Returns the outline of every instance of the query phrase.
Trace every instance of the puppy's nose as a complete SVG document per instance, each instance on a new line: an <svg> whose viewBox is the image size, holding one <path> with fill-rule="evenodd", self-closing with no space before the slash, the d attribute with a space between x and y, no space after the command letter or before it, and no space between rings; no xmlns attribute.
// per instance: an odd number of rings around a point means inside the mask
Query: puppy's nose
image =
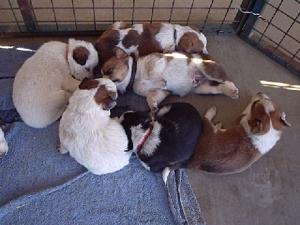
<svg viewBox="0 0 300 225"><path fill-rule="evenodd" d="M117 92L109 92L109 95L111 99L116 100L118 96Z"/></svg>

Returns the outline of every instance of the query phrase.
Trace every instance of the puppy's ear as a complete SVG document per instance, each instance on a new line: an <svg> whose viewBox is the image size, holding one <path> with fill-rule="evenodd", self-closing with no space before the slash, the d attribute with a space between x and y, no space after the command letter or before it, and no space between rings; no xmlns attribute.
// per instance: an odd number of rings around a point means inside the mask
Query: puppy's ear
<svg viewBox="0 0 300 225"><path fill-rule="evenodd" d="M85 65L90 53L88 49L82 46L80 46L76 47L73 51L73 52L72 56L75 61L79 64L81 65Z"/></svg>
<svg viewBox="0 0 300 225"><path fill-rule="evenodd" d="M98 89L94 97L95 100L98 105L102 104L103 109L105 110L109 110L116 106L117 92L109 91L106 89L105 85L101 85Z"/></svg>
<svg viewBox="0 0 300 225"><path fill-rule="evenodd" d="M280 118L282 124L287 127L291 127L291 124L287 121L286 117L286 113L284 112L282 112Z"/></svg>
<svg viewBox="0 0 300 225"><path fill-rule="evenodd" d="M120 48L116 47L118 48L115 48L114 52L116 57L119 59L123 58L128 57L128 55L125 51Z"/></svg>
<svg viewBox="0 0 300 225"><path fill-rule="evenodd" d="M252 118L248 121L251 129L252 133L257 134L263 134L269 131L270 125L270 117L268 113L266 113L265 108L262 104L258 103L254 104L256 104L252 106L251 117Z"/></svg>
<svg viewBox="0 0 300 225"><path fill-rule="evenodd" d="M88 78L84 78L80 84L79 87L79 89L83 90L87 90L95 88L97 88L97 87L99 83L97 80L90 79Z"/></svg>

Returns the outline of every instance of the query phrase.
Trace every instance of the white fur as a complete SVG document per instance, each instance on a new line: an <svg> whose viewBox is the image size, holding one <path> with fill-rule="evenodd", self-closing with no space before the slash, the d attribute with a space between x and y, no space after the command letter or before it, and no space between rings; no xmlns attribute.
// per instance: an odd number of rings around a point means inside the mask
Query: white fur
<svg viewBox="0 0 300 225"><path fill-rule="evenodd" d="M149 156L151 156L155 151L161 142L159 136L161 129L162 129L161 124L156 121L153 125L153 129L150 135L144 144L142 149L141 152L146 155ZM145 131L142 127L140 123L138 126L134 126L129 129L131 129L132 137L131 135L134 150L138 149L137 148L137 147L143 139L147 130Z"/></svg>
<svg viewBox="0 0 300 225"><path fill-rule="evenodd" d="M5 139L4 134L4 133L0 127L0 157L2 154L6 154L8 151L8 145Z"/></svg>
<svg viewBox="0 0 300 225"><path fill-rule="evenodd" d="M170 111L172 107L171 105L167 106L163 106L162 109L161 107L157 113L157 117L161 117Z"/></svg>
<svg viewBox="0 0 300 225"><path fill-rule="evenodd" d="M84 166L93 173L98 175L108 173L114 172L121 169L128 164L131 153L125 152L128 142L126 134L123 128L118 121L110 118L110 111L103 110L101 105L99 105L95 102L94 98L97 88L94 89L86 90L77 89L70 99L69 105L64 113L60 122L59 135L61 143L61 147L65 150L69 151L70 154L76 161ZM105 85L108 90L116 92L116 87L109 79L97 79L101 83L98 85Z"/></svg>
<svg viewBox="0 0 300 225"><path fill-rule="evenodd" d="M261 135L250 135L250 140L251 138L252 143L255 147L261 154L265 154L274 147L278 140L280 139L281 135L282 132L277 130L273 128L272 122L270 120L270 127L269 131L265 134Z"/></svg>
<svg viewBox="0 0 300 225"><path fill-rule="evenodd" d="M167 184L167 180L169 175L171 171L169 167L167 167L162 171L162 175L164 183Z"/></svg>
<svg viewBox="0 0 300 225"><path fill-rule="evenodd" d="M174 30L174 25L172 24L166 23L162 23L162 26L159 32L155 35L155 39L159 42L162 48L163 50L164 48L164 52L166 52L170 51L170 52L175 50Z"/></svg>
<svg viewBox="0 0 300 225"><path fill-rule="evenodd" d="M129 66L129 68L126 76L124 80L119 83L117 83L117 88L122 94L126 92L126 89L130 82L132 73L132 66ZM133 59L134 58L130 57L128 59L128 64L131 65L132 65L133 61Z"/></svg>
<svg viewBox="0 0 300 225"><path fill-rule="evenodd" d="M134 84L134 90L138 95L146 96L148 91L159 88L161 89L161 87L157 87L157 81L161 80L165 81L166 85L165 89L171 91L174 95L184 96L190 93L195 87L193 82L194 78L194 71L197 69L202 69L201 65L194 63L195 60L188 64L188 61L185 55L180 53L175 52L173 53L165 53L169 57L174 57L169 61L161 55L155 54L151 54L147 56L139 58L137 64L137 69L136 76ZM152 72L148 70L148 64L154 64ZM237 89L231 81L232 85L228 86L228 89L232 88ZM227 83L223 85L227 87Z"/></svg>
<svg viewBox="0 0 300 225"><path fill-rule="evenodd" d="M251 101L243 112L242 115L244 115L240 122L240 123L244 129L251 140L252 143L255 147L261 154L265 154L274 147L274 146L280 138L281 136L282 131L274 129L272 122L271 118L270 120L270 128L268 132L262 135L260 134L252 134L248 122L251 117L251 108L254 102L259 100L261 104L263 104L265 110L267 114L275 110L275 109L272 102L268 96L264 94L259 93L253 97Z"/></svg>
<svg viewBox="0 0 300 225"><path fill-rule="evenodd" d="M68 44L62 42L54 41L49 42L42 45L33 56L26 60L17 73L13 87L13 101L17 110L24 121L28 125L37 128L45 127L58 119L62 114L66 107L69 98L80 82L72 77L73 76L79 80L92 75L92 69L98 62L98 56L92 44L81 41L70 39ZM84 46L89 50L90 54L88 59L86 65L82 66L76 63L72 57L72 50L79 46ZM90 73L85 68L90 67Z"/></svg>

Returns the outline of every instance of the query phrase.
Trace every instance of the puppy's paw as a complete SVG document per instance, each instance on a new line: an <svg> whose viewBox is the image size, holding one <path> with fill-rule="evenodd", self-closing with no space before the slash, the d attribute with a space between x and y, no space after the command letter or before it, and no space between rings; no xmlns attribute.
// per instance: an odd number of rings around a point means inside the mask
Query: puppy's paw
<svg viewBox="0 0 300 225"><path fill-rule="evenodd" d="M210 121L216 116L217 110L215 106L211 107L210 110L209 108L205 114L205 118L206 118Z"/></svg>
<svg viewBox="0 0 300 225"><path fill-rule="evenodd" d="M5 139L3 138L1 138L0 141L0 156L5 155L7 154L8 150L8 145Z"/></svg>
<svg viewBox="0 0 300 225"><path fill-rule="evenodd" d="M67 154L68 152L69 151L60 144L57 146L57 151L61 154Z"/></svg>
<svg viewBox="0 0 300 225"><path fill-rule="evenodd" d="M235 99L239 98L239 89L235 86L233 82L226 81L223 85L222 90L223 93L227 96L232 97L230 98Z"/></svg>

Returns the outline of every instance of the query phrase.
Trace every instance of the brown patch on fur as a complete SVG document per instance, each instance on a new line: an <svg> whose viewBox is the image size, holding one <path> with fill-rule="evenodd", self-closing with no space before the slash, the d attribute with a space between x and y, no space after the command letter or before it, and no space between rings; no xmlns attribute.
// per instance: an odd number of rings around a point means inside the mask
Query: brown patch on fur
<svg viewBox="0 0 300 225"><path fill-rule="evenodd" d="M127 35L126 35L122 41L124 47L126 48L130 48L132 46L137 46L139 43L140 36L139 36L138 32L134 30L130 30Z"/></svg>
<svg viewBox="0 0 300 225"><path fill-rule="evenodd" d="M139 54L139 56L144 56L154 52L163 52L163 50L160 44L160 43L155 40L155 35L159 32L161 28L161 24L159 23L154 23L150 24L144 24L143 27L143 32L141 33L138 50Z"/></svg>
<svg viewBox="0 0 300 225"><path fill-rule="evenodd" d="M97 88L97 87L99 83L97 80L90 79L86 78L85 77L81 83L80 82L79 89L83 90L87 90L95 88Z"/></svg>
<svg viewBox="0 0 300 225"><path fill-rule="evenodd" d="M176 50L182 52L191 53L201 53L203 50L204 46L203 42L199 39L196 33L192 32L186 32L180 39Z"/></svg>
<svg viewBox="0 0 300 225"><path fill-rule="evenodd" d="M265 112L265 108L262 104L258 102L254 102L252 106L251 113L251 117L249 121L248 122L249 125L252 133L257 134L264 134L268 132L270 128L270 119L269 115Z"/></svg>
<svg viewBox="0 0 300 225"><path fill-rule="evenodd" d="M189 164L189 167L214 173L230 173L241 172L247 168L262 155L257 151L256 151L249 138L246 134L243 128L240 126L233 127L228 129L224 132L220 132L214 133L213 129L209 121L204 117L203 124L203 132L199 140L198 145L196 151Z"/></svg>
<svg viewBox="0 0 300 225"><path fill-rule="evenodd" d="M80 47L76 47L73 51L73 52L72 56L75 61L79 64L81 65L85 65L87 60L90 53L89 53L88 49L82 46L78 46Z"/></svg>
<svg viewBox="0 0 300 225"><path fill-rule="evenodd" d="M109 110L110 109L115 105L115 101L117 97L117 93L115 92L108 91L105 86L106 85L101 85L98 89L94 97L95 100L98 105L102 104L105 110Z"/></svg>
<svg viewBox="0 0 300 225"><path fill-rule="evenodd" d="M230 80L222 66L214 61L210 60L203 60L203 62L202 62L205 73L212 78L215 79L223 81L230 81Z"/></svg>
<svg viewBox="0 0 300 225"><path fill-rule="evenodd" d="M102 69L103 75L107 76L113 81L123 81L125 78L127 74L129 68L128 61L129 60L128 55L123 57L118 57L118 53L117 56L114 56L107 60L102 67Z"/></svg>
<svg viewBox="0 0 300 225"><path fill-rule="evenodd" d="M106 31L96 40L95 47L98 53L100 63L102 64L114 55L114 53L113 51L116 45L118 45L119 41L119 31L112 29L110 29Z"/></svg>

